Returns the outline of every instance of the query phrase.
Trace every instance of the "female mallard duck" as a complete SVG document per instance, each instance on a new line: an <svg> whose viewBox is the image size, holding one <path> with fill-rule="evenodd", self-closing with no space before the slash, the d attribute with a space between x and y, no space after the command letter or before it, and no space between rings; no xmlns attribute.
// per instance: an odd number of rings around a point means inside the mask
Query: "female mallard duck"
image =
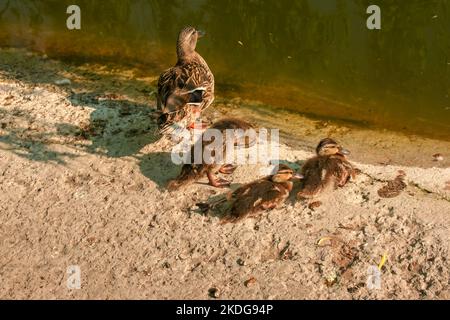
<svg viewBox="0 0 450 320"><path fill-rule="evenodd" d="M235 147L239 147L250 148L256 141L256 134L253 138L249 131L255 128L249 123L243 120L232 118L226 118L214 123L197 141L192 147L189 155L190 163L183 165L181 172L177 178L169 183L168 190L176 190L182 186L195 181L207 175L210 185L217 187L222 187L229 186L230 182L224 179L217 178L216 173L230 174L237 168L229 164L221 165L215 162L215 157L206 159L202 158L200 163L195 163L195 151L197 145L197 150L201 150L203 155L203 150L212 144L215 140L204 139L205 133L208 133L208 130L213 129L220 131L223 143L222 150L224 159L226 152L227 130L233 130L234 135L232 137Z"/></svg>
<svg viewBox="0 0 450 320"><path fill-rule="evenodd" d="M198 38L202 37L204 33L192 27L185 27L179 34L177 44L177 62L175 66L162 73L158 82L157 107L157 111L160 115L158 119L158 126L161 133L167 133L171 126L182 122L183 126L193 128L194 122L199 116L201 112L211 105L214 99L214 77L206 62L196 51L196 46Z"/></svg>
<svg viewBox="0 0 450 320"><path fill-rule="evenodd" d="M199 207L205 211L212 209L218 208L219 204L224 204L223 211L222 223L226 223L230 222L234 223L246 217L254 217L261 211L275 209L288 198L293 187L292 178L302 178L298 175L294 175L294 171L287 165L280 165L275 175L268 176L242 186L236 190L228 194L226 198L211 204L198 204Z"/></svg>
<svg viewBox="0 0 450 320"><path fill-rule="evenodd" d="M344 186L350 179L350 177L355 178L356 170L346 157L350 152L342 147L335 141L329 138L325 138L319 143L316 149L316 156L306 161L301 170L301 173L304 177L301 189L297 196L303 199L309 199L330 187L335 188Z"/></svg>

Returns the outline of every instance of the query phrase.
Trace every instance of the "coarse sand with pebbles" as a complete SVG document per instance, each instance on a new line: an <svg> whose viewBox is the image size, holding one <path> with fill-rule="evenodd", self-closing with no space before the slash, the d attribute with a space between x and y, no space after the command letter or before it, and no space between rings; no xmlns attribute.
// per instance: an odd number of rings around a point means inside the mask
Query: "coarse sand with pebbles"
<svg viewBox="0 0 450 320"><path fill-rule="evenodd" d="M262 126L281 128L280 159L298 170L303 162L313 155L314 147L321 138L331 135L353 152L349 159L362 172L346 186L320 198L322 205L310 208L293 197L278 209L262 213L258 219L248 219L236 224L220 224L217 217L200 214L195 210L195 204L227 192L205 185L206 179L171 194L165 188L166 183L177 175L179 168L171 162L169 145L156 136L152 113L157 75L134 69L90 63L69 64L23 50L1 49L0 57L0 299L214 299L242 299L449 299L450 190L449 143L387 132L374 132L301 117L296 118L298 138L293 139L283 111L277 117L259 112L257 102L219 97L206 116L215 120L224 115L242 116ZM258 178L258 166L244 165L231 174L232 188ZM73 290L67 288L67 267L79 265L81 273L81 289ZM369 267L380 265L381 287L370 289L367 285Z"/></svg>

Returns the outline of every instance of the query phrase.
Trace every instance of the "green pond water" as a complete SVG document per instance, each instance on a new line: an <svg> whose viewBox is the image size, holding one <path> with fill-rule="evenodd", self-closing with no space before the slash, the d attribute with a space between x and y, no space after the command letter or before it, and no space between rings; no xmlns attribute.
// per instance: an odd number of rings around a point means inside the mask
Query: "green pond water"
<svg viewBox="0 0 450 320"><path fill-rule="evenodd" d="M175 62L175 43L178 32L184 25L192 25L207 31L207 36L198 43L198 50L208 62L216 77L216 94L223 97L243 97L260 101L275 108L282 108L324 119L344 121L367 127L384 128L450 140L450 0L379 0L375 1L355 0L162 0L47 0L0 0L0 46L22 46L45 53L49 56L81 61L89 60L141 65L144 72L155 76ZM81 7L81 30L67 30L66 25L66 9L72 3ZM367 6L375 3L381 7L382 30L367 30Z"/></svg>

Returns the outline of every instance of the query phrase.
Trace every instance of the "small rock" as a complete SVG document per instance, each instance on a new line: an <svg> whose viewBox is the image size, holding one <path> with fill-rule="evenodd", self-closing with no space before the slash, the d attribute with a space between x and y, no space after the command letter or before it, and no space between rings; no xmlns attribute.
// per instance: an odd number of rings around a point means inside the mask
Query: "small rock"
<svg viewBox="0 0 450 320"><path fill-rule="evenodd" d="M246 265L245 261L240 258L237 260L237 264L240 266L245 266Z"/></svg>
<svg viewBox="0 0 450 320"><path fill-rule="evenodd" d="M57 85L71 85L71 81L70 80L65 78L66 79L56 80L54 83Z"/></svg>
<svg viewBox="0 0 450 320"><path fill-rule="evenodd" d="M208 290L208 294L211 298L215 298L216 299L220 297L220 293L219 289L218 289L214 287Z"/></svg>
<svg viewBox="0 0 450 320"><path fill-rule="evenodd" d="M247 287L249 287L253 285L257 282L256 278L252 277L250 278L244 282L244 285Z"/></svg>
<svg viewBox="0 0 450 320"><path fill-rule="evenodd" d="M434 161L443 161L444 159L443 155L439 153L435 154L433 156Z"/></svg>

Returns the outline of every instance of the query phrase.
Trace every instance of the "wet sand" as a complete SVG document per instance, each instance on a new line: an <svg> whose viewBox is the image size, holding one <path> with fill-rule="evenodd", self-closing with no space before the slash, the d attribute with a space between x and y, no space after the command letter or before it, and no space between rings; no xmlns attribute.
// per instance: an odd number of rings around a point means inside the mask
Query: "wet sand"
<svg viewBox="0 0 450 320"><path fill-rule="evenodd" d="M248 219L238 224L221 225L217 218L196 213L193 205L225 192L199 183L172 194L164 188L180 169L170 161L170 147L154 134L156 126L151 119L157 75L133 68L96 64L67 64L25 51L0 49L0 215L0 298L64 299L146 298L155 299L208 299L210 288L217 288L222 299L449 299L450 189L449 142L358 128L264 109L258 102L220 97L206 115L211 120L227 115L239 115L267 128L280 128L282 139L280 158L297 169L309 157L319 139L331 135L352 151L351 160L361 171L356 180L345 187L322 197L320 207L311 209L292 198L279 209L264 213L257 219ZM405 172L406 188L395 198L380 198L379 190L398 175L400 170ZM368 267L378 266L383 255L388 258L381 270L381 288L371 290L366 287ZM242 166L231 176L233 187L257 178L258 167ZM77 264L81 271L81 290L68 290L66 267ZM441 153L444 161L433 161L434 153ZM71 84L54 84L68 78Z"/></svg>

